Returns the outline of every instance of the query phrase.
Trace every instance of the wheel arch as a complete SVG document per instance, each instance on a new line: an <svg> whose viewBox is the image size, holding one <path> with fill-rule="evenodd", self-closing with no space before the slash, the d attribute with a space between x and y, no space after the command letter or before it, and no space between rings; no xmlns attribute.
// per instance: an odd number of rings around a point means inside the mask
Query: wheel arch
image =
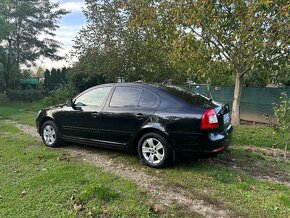
<svg viewBox="0 0 290 218"><path fill-rule="evenodd" d="M40 135L42 134L41 131L43 124L48 121L53 121L55 120L51 117L47 116L48 117L44 117L40 122L39 125L38 129L39 128L38 130Z"/></svg>
<svg viewBox="0 0 290 218"><path fill-rule="evenodd" d="M143 128L141 129L135 137L133 141L132 146L135 152L136 150L137 152L138 146L139 141L142 137L143 136L148 133L155 133L159 134L164 137L166 141L170 144L171 144L171 141L169 139L169 135L165 130L151 126L147 126L149 127Z"/></svg>

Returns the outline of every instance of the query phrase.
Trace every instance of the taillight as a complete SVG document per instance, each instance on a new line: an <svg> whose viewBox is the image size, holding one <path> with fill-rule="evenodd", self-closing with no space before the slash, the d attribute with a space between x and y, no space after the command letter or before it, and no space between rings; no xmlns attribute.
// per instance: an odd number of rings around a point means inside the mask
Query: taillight
<svg viewBox="0 0 290 218"><path fill-rule="evenodd" d="M201 124L201 129L215 129L219 127L219 125L217 115L215 111L213 110L215 109L210 109L208 110L203 114Z"/></svg>

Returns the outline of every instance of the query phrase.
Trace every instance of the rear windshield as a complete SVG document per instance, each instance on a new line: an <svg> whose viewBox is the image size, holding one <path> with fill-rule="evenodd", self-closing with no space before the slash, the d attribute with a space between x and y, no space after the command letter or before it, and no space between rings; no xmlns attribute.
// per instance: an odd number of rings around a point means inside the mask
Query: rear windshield
<svg viewBox="0 0 290 218"><path fill-rule="evenodd" d="M192 99L195 95L195 93L193 93L183 88L178 86L168 85L163 87L165 88L165 89L172 94L176 95L176 96L180 97L185 100L187 100L188 98L188 100Z"/></svg>
<svg viewBox="0 0 290 218"><path fill-rule="evenodd" d="M191 92L183 88L178 86L174 86L170 85L171 86L164 86L165 89L172 94L182 99L188 103L194 106L200 106L208 108L213 108L214 106L211 100L202 95L194 93Z"/></svg>

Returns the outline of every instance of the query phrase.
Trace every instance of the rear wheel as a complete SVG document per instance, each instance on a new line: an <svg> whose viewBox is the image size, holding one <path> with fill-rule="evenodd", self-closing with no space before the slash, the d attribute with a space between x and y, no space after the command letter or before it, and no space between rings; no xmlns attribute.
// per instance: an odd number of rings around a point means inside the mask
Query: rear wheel
<svg viewBox="0 0 290 218"><path fill-rule="evenodd" d="M61 140L59 131L56 125L53 121L47 121L42 125L41 132L42 139L46 146L51 147L59 147L61 144Z"/></svg>
<svg viewBox="0 0 290 218"><path fill-rule="evenodd" d="M173 157L173 152L171 147L167 142L164 137L156 133L146 133L140 140L138 144L138 152L139 156L143 163L147 165L148 166L156 168L161 168L166 166L172 163Z"/></svg>

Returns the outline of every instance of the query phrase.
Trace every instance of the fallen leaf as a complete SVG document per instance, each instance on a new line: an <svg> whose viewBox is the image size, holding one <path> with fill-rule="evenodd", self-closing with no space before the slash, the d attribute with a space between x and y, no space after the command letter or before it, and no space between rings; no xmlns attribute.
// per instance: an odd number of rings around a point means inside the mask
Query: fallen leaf
<svg viewBox="0 0 290 218"><path fill-rule="evenodd" d="M278 191L274 188L269 188L269 190L273 192L277 192Z"/></svg>
<svg viewBox="0 0 290 218"><path fill-rule="evenodd" d="M74 203L73 207L74 207L75 210L79 211L84 209L84 205L79 203Z"/></svg>
<svg viewBox="0 0 290 218"><path fill-rule="evenodd" d="M258 188L255 186L250 187L253 188L251 189L257 192L259 192Z"/></svg>
<svg viewBox="0 0 290 218"><path fill-rule="evenodd" d="M108 209L103 209L102 213L105 215L107 215L109 213Z"/></svg>
<svg viewBox="0 0 290 218"><path fill-rule="evenodd" d="M64 154L63 153L60 157L59 156L57 160L60 161L64 161L69 162L70 161L70 157L68 155Z"/></svg>
<svg viewBox="0 0 290 218"><path fill-rule="evenodd" d="M251 148L246 148L245 151L248 152L252 152L254 150Z"/></svg>
<svg viewBox="0 0 290 218"><path fill-rule="evenodd" d="M154 204L153 204L151 205L150 206L150 210L157 213L158 212L160 211L160 207L158 205Z"/></svg>

